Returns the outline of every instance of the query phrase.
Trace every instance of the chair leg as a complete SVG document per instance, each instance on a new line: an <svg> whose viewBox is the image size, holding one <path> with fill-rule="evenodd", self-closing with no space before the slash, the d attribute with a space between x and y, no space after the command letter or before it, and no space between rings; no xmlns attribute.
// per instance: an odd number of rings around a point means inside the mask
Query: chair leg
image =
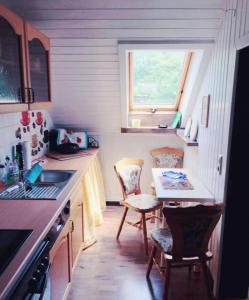
<svg viewBox="0 0 249 300"><path fill-rule="evenodd" d="M123 225L128 211L128 207L125 207L123 215L121 221L118 231L116 238L118 241Z"/></svg>
<svg viewBox="0 0 249 300"><path fill-rule="evenodd" d="M163 300L168 300L169 288L170 279L171 273L171 264L166 260L165 278L164 287L164 291Z"/></svg>
<svg viewBox="0 0 249 300"><path fill-rule="evenodd" d="M205 261L203 261L201 262L204 278L207 290L208 295L208 299L210 300L214 300L213 293L210 280L209 276L209 272L208 267Z"/></svg>
<svg viewBox="0 0 249 300"><path fill-rule="evenodd" d="M149 276L152 268L153 262L153 260L155 256L157 251L157 247L154 245L151 252L150 258L148 264L146 275L147 279Z"/></svg>
<svg viewBox="0 0 249 300"><path fill-rule="evenodd" d="M143 232L144 240L145 254L148 255L148 245L147 232L146 221L146 217L145 213L142 213L142 218Z"/></svg>
<svg viewBox="0 0 249 300"><path fill-rule="evenodd" d="M153 211L152 210L151 215L150 223L155 223L156 211Z"/></svg>

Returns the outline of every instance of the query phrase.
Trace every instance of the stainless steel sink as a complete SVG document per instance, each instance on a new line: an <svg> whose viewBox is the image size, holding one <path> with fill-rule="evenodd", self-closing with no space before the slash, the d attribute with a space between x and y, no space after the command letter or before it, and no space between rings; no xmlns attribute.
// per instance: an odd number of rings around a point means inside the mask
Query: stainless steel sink
<svg viewBox="0 0 249 300"><path fill-rule="evenodd" d="M51 184L65 183L66 182L71 178L75 171L69 170L43 170L40 176L36 182L36 184L42 183Z"/></svg>
<svg viewBox="0 0 249 300"><path fill-rule="evenodd" d="M41 199L48 200L56 200L63 189L76 171L72 170L43 170L40 176L37 180L36 183L31 186L27 186L15 185L8 187L0 192L0 199L17 200L27 199L30 200L37 200Z"/></svg>

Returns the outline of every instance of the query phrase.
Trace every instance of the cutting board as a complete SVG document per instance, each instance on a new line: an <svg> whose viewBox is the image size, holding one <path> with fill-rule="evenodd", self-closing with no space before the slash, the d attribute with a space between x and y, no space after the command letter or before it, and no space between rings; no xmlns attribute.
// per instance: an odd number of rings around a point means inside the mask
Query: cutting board
<svg viewBox="0 0 249 300"><path fill-rule="evenodd" d="M73 154L63 154L56 152L50 152L46 154L46 156L54 159L57 160L61 161L68 160L85 156L89 156L93 154L90 151L86 150L81 150L77 153Z"/></svg>

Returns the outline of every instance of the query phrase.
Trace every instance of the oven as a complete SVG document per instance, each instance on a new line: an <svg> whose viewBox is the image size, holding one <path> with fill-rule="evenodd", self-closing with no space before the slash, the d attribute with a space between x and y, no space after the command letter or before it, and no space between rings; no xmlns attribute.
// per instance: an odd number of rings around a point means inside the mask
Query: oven
<svg viewBox="0 0 249 300"><path fill-rule="evenodd" d="M49 256L51 250L61 232L69 217L70 211L70 200L63 209L56 220L43 241L40 244L38 248L32 258L26 266L23 272L23 276L21 276L10 293L5 300L51 300L51 287L50 270L51 264Z"/></svg>

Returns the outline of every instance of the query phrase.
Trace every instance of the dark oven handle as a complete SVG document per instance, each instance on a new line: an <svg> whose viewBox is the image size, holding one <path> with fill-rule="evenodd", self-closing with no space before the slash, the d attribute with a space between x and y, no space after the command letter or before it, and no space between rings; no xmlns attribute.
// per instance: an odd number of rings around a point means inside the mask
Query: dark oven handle
<svg viewBox="0 0 249 300"><path fill-rule="evenodd" d="M49 276L50 264L49 265L44 275L44 277L41 284L40 291L39 290L40 295L39 300L45 300L44 298L45 292L47 288Z"/></svg>

